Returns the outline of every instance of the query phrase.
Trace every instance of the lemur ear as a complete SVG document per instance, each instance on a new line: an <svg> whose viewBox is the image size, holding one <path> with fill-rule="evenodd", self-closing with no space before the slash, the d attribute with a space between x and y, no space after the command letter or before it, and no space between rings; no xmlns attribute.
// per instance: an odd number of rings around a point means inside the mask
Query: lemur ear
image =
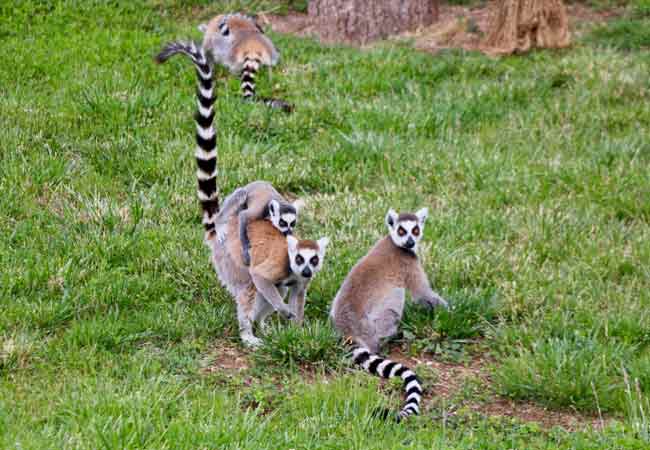
<svg viewBox="0 0 650 450"><path fill-rule="evenodd" d="M279 202L276 200L271 200L268 205L269 211L270 216L274 216L278 215L280 210L279 206Z"/></svg>
<svg viewBox="0 0 650 450"><path fill-rule="evenodd" d="M298 239L291 235L289 235L285 238L287 239L288 248L290 252L295 252L297 248L298 243Z"/></svg>
<svg viewBox="0 0 650 450"><path fill-rule="evenodd" d="M415 213L418 218L419 223L422 224L424 223L428 216L428 207L427 209L426 207L419 210Z"/></svg>
<svg viewBox="0 0 650 450"><path fill-rule="evenodd" d="M305 202L301 199L296 199L292 204L295 209L297 214L301 209L305 207Z"/></svg>
<svg viewBox="0 0 650 450"><path fill-rule="evenodd" d="M386 216L386 223L389 228L389 229L393 229L397 221L398 217L398 215L396 211L391 208L388 212Z"/></svg>
<svg viewBox="0 0 650 450"><path fill-rule="evenodd" d="M199 24L198 27L197 27L200 32L205 34L207 30L208 26L206 23L201 23L203 24Z"/></svg>
<svg viewBox="0 0 650 450"><path fill-rule="evenodd" d="M324 254L327 247L330 241L328 237L323 237L317 241L320 251L321 254Z"/></svg>

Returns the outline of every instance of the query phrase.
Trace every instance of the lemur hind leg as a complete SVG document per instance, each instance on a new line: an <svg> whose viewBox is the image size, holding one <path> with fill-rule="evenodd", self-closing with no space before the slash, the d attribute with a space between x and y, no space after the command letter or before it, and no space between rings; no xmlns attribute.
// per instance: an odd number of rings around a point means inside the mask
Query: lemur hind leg
<svg viewBox="0 0 650 450"><path fill-rule="evenodd" d="M245 345L252 347L259 347L263 341L253 335L253 325L252 316L254 304L253 304L256 291L253 285L239 293L237 300L237 314L239 325L240 338Z"/></svg>
<svg viewBox="0 0 650 450"><path fill-rule="evenodd" d="M377 303L381 306L370 312L369 317L370 321L374 322L375 336L376 340L386 340L398 335L399 326L403 313L405 298L405 290L401 288L397 288L392 290L388 296L383 301Z"/></svg>
<svg viewBox="0 0 650 450"><path fill-rule="evenodd" d="M248 197L246 190L243 188L238 188L225 198L221 208L217 217L217 221L227 221L233 214L237 214L246 207L247 195Z"/></svg>
<svg viewBox="0 0 650 450"><path fill-rule="evenodd" d="M230 218L234 215L240 213L240 211L246 207L247 195L246 189L239 188L227 196L215 220L218 242L224 243L227 238L227 225Z"/></svg>
<svg viewBox="0 0 650 450"><path fill-rule="evenodd" d="M264 215L264 208L251 209L245 209L239 212L239 235L242 246L242 256L243 262L246 266L250 266L250 243L247 226L251 219L262 218Z"/></svg>

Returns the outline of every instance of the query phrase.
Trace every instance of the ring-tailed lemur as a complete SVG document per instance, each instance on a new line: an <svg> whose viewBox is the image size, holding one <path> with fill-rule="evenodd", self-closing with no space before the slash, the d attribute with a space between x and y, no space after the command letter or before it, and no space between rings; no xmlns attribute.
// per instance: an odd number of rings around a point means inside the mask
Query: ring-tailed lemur
<svg viewBox="0 0 650 450"><path fill-rule="evenodd" d="M391 208L385 219L390 234L382 239L352 268L333 301L330 316L338 332L356 346L353 350L354 362L370 373L387 378L402 377L407 401L397 416L398 420L419 413L422 391L421 386L414 372L403 365L378 356L381 340L395 335L402 317L406 289L416 301L429 307L440 306L447 307L447 302L433 291L416 254L417 244L422 236L428 209L424 208L413 214L398 214Z"/></svg>
<svg viewBox="0 0 650 450"><path fill-rule="evenodd" d="M307 287L312 278L321 268L329 240L323 237L317 241L299 240L292 236L283 236L272 224L265 220L256 220L249 223L248 229L251 240L251 267L244 266L240 251L238 215L231 208L230 212L224 208L217 220L217 232L220 237L211 241L213 264L222 283L236 299L240 334L242 341L250 346L258 346L261 342L253 333L253 323L264 325L264 321L270 312L277 311L284 317L301 324L304 317L304 306ZM234 197L230 203L234 205L238 202L245 201L245 197L236 192L230 196ZM287 288L291 290L288 307L283 301Z"/></svg>
<svg viewBox="0 0 650 450"><path fill-rule="evenodd" d="M163 63L173 56L180 53L189 57L195 65L198 80L197 97L197 111L195 115L197 148L195 155L197 164L198 196L202 206L206 242L214 236L214 221L219 210L219 191L216 178L218 173L217 166L216 133L213 125L215 115L214 104L215 100L212 71L204 50L192 42L177 41L168 43L156 57L157 63ZM246 208L240 212L240 234L244 263L250 264L249 243L247 232L247 224L254 219L267 218L285 235L291 234L296 222L300 201L290 203L276 191L270 183L263 181L257 181L240 188L246 197Z"/></svg>
<svg viewBox="0 0 650 450"><path fill-rule="evenodd" d="M244 98L260 101L270 107L280 109L288 113L294 108L288 103L280 99L256 97L255 77L261 66L275 66L279 60L279 53L271 41L252 17L238 13L217 16L207 23L199 25L199 30L204 33L203 48L215 63L219 63L227 67L231 72L240 76L242 93Z"/></svg>

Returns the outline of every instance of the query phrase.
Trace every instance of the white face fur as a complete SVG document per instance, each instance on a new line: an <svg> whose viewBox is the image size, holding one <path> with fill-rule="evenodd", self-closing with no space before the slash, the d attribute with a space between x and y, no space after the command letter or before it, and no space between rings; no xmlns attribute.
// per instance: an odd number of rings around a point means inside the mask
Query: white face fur
<svg viewBox="0 0 650 450"><path fill-rule="evenodd" d="M297 213L298 209L295 202L294 205L294 211L289 211L285 210L283 213L278 201L272 200L269 204L269 217L273 225L286 236L291 234L296 224L297 218Z"/></svg>
<svg viewBox="0 0 650 450"><path fill-rule="evenodd" d="M386 223L393 243L397 246L411 251L416 253L417 245L423 234L424 224L428 214L428 208L422 208L414 214L414 219L400 219L399 214L392 209L389 210L386 217Z"/></svg>
<svg viewBox="0 0 650 450"><path fill-rule="evenodd" d="M329 241L328 237L323 237L317 241L318 246L318 250L304 247L300 248L298 239L289 235L287 237L288 251L291 270L295 275L305 279L311 279L322 267L325 251Z"/></svg>

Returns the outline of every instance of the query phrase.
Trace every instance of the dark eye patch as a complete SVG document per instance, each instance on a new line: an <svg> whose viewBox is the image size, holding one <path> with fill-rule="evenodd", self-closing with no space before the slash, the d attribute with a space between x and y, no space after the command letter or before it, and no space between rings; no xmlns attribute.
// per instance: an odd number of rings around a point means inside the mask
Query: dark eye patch
<svg viewBox="0 0 650 450"><path fill-rule="evenodd" d="M401 225L398 229L398 235L400 236L404 236L406 233L406 231Z"/></svg>
<svg viewBox="0 0 650 450"><path fill-rule="evenodd" d="M305 261L302 255L297 255L295 259L296 264L298 265L302 265Z"/></svg>
<svg viewBox="0 0 650 450"><path fill-rule="evenodd" d="M295 219L294 221L293 221L288 225L292 228L294 228L296 224L296 223Z"/></svg>
<svg viewBox="0 0 650 450"><path fill-rule="evenodd" d="M279 221L279 225L282 227L287 227L288 224L287 223L284 219L280 219Z"/></svg>
<svg viewBox="0 0 650 450"><path fill-rule="evenodd" d="M420 232L420 230L419 226L415 226L412 230L412 234L415 236L419 236Z"/></svg>
<svg viewBox="0 0 650 450"><path fill-rule="evenodd" d="M319 260L318 256L313 256L310 260L310 264L315 267L318 265L319 261Z"/></svg>

